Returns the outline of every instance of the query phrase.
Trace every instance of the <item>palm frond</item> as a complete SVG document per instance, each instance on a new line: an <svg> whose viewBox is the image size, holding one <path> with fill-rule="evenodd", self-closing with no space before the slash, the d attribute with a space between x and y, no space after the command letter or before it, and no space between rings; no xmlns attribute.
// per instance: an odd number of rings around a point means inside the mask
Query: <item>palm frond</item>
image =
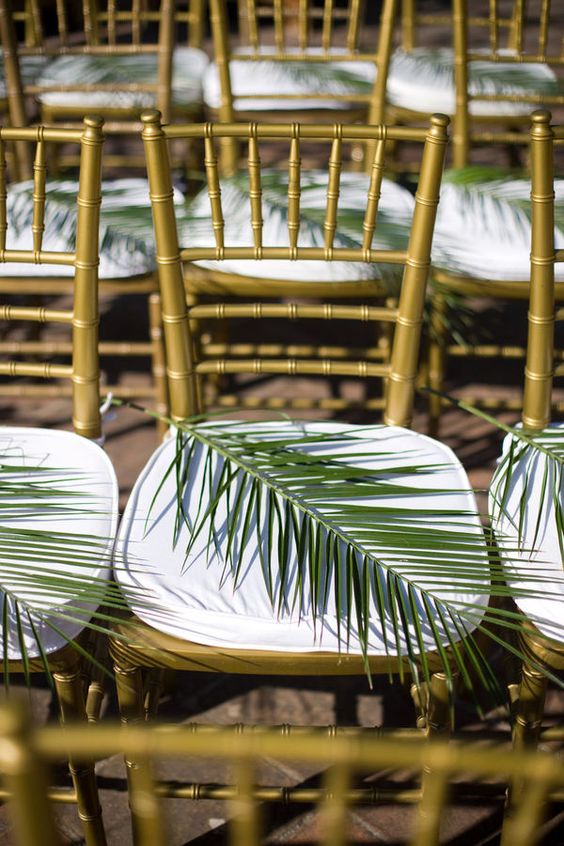
<svg viewBox="0 0 564 846"><path fill-rule="evenodd" d="M244 590L251 550L260 562L265 590L277 615L285 619L312 618L321 635L325 625L337 631L340 649L360 650L367 660L377 640L380 651L397 659L397 670L402 676L406 662L416 679L429 678L426 653L435 651L450 679L455 666L471 686L466 663L473 665L483 686L490 691L495 685L487 662L471 633L478 628L509 649L525 618L519 611L486 607L490 597L517 598L524 592L540 598L554 595L554 575L537 570L534 587L529 574L517 574L510 588L502 582L499 556L493 543L485 540L475 510L451 506L460 490L440 489L441 468L383 448L377 453L369 432L353 427L324 428L310 423L269 422L258 425L246 422L194 423L179 423L173 471L177 480L177 516L173 544L185 544L183 569L189 579L192 562L202 556L221 567L221 585L230 580L235 591ZM157 493L151 507L160 515L163 505ZM153 519L147 521L146 532L151 533Z"/></svg>
<svg viewBox="0 0 564 846"><path fill-rule="evenodd" d="M105 521L107 504L97 491L90 474L74 470L31 463L16 446L0 454L0 589L2 660L5 687L9 688L12 662L19 662L29 684L32 659L38 659L50 678L49 654L69 644L92 662L98 663L75 638L84 629L109 635L112 624L121 621L128 608L128 599L143 603L152 601L150 597L122 590L115 584L109 569L114 537L88 533L87 528L97 518ZM76 526L72 532L67 526Z"/></svg>
<svg viewBox="0 0 564 846"><path fill-rule="evenodd" d="M432 260L433 266L451 273L487 280L496 279L527 282L530 274L531 209L529 180L510 174L503 175L497 167L471 166L461 169L445 171L433 243ZM555 243L557 249L564 246L564 180L555 180Z"/></svg>

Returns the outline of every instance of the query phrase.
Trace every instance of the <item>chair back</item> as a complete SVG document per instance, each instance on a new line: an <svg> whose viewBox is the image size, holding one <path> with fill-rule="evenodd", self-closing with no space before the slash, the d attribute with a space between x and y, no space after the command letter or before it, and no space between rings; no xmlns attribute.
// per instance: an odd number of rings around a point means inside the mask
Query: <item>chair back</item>
<svg viewBox="0 0 564 846"><path fill-rule="evenodd" d="M59 760L62 748L75 761L125 754L127 759L154 765L165 760L184 761L196 770L201 764L230 769L232 785L213 798L225 800L229 843L235 846L256 846L269 840L262 814L265 800L283 801L292 788L261 787L260 774L265 759L291 763L294 770L301 766L321 773L321 786L307 789L308 801L315 806L317 842L329 846L343 846L350 841L349 810L360 802L377 801L415 804L415 812L409 824L402 826L410 846L428 846L438 842L441 821L446 816L450 794L456 790L456 781L488 783L491 788L498 787L496 805L506 785L519 778L525 788L516 797L503 829L502 846L533 846L539 839L539 830L550 794L564 788L564 764L559 757L542 751L513 751L500 745L427 741L423 733L418 737L371 736L372 728L359 735L327 736L327 729L292 728L292 734L266 729L215 728L210 726L137 724L126 728L102 724L36 727L21 704L8 700L0 710L0 773L11 813L16 846L58 846L62 843L55 828L47 796L46 766ZM151 773L153 766L142 766L130 784L129 806L139 808L136 842L141 846L163 846L167 841L162 818L163 803ZM378 775L391 770L408 771L423 778L423 788L410 789L400 782L395 788L380 787Z"/></svg>
<svg viewBox="0 0 564 846"><path fill-rule="evenodd" d="M211 24L214 53L219 79L219 98L218 119L223 122L232 122L245 113L245 101L276 98L277 105L283 101L301 100L300 114L313 110L317 115L324 106L335 111L335 103L357 109L355 114L362 114L371 125L384 122L386 80L391 53L398 0L384 0L380 14L378 37L373 36L367 43L366 13L371 11L371 4L355 0L347 0L338 6L331 0L269 0L265 3L236 0L238 30L236 38L230 27L227 0L210 0ZM297 76L304 64L313 67L330 63L372 63L376 70L373 82L354 90L329 91L323 86L300 95L275 90L266 96L257 92L237 93L235 103L231 73L231 62L235 57L238 62L267 61L287 65L293 62ZM224 172L233 172L236 166L235 143L225 144L222 165ZM303 109L303 99L308 100L309 108ZM372 21L371 34L378 21Z"/></svg>
<svg viewBox="0 0 564 846"><path fill-rule="evenodd" d="M68 309L33 307L6 304L0 305L0 320L9 322L59 323L72 327L72 360L70 364L22 360L0 360L0 374L4 377L29 377L70 380L73 406L73 425L76 432L90 438L100 438L98 338L98 262L99 218L101 198L102 119L95 117L86 117L82 129L53 129L40 126L32 128L0 128L0 262L4 265L17 263L29 265L31 275L34 265L44 264L56 267L67 266L74 267L74 291L72 307ZM49 185L47 177L48 148L52 145L74 145L80 148L80 171L76 201L77 209L76 239L73 250L50 251L42 248L46 216L49 212ZM30 246L23 249L10 249L9 210L17 200L11 205L11 193L16 186L6 181L5 142L16 142L34 147L33 208L28 222L30 236L23 241ZM15 385L14 394L21 395L29 385ZM18 243L22 243L22 232L16 232Z"/></svg>
<svg viewBox="0 0 564 846"><path fill-rule="evenodd" d="M531 228L532 234L530 292L528 318L528 335L522 421L527 430L542 430L550 423L553 376L564 375L564 363L554 364L554 330L555 320L564 320L564 308L555 309L555 262L564 262L564 250L555 250L554 231L555 207L554 184L554 159L555 145L564 143L564 127L551 127L551 114L545 110L539 110L533 113L530 138L531 193Z"/></svg>
<svg viewBox="0 0 564 846"><path fill-rule="evenodd" d="M11 0L0 0L0 26L10 119L12 126L24 126L30 123L28 112L30 98L51 93L116 91L116 81L90 83L82 78L71 78L51 84L37 81L25 82L22 77L22 62L28 57L51 57L81 55L92 56L108 56L157 55L155 78L128 78L119 89L131 94L151 94L156 106L169 121L171 114L172 64L175 41L185 31L189 46L199 45L202 39L204 16L204 0L191 0L178 4L173 0L80 0L58 0L56 17L37 0L27 0L26 34L31 32L23 44L18 42ZM131 106L106 114L106 118L122 122L137 120L141 107ZM66 120L82 120L83 110L79 107L66 109ZM19 178L30 177L30 162L23 162ZM56 34L46 31L44 13L49 15L49 25L56 24ZM47 108L45 122L52 122Z"/></svg>
<svg viewBox="0 0 564 846"><path fill-rule="evenodd" d="M432 238L447 139L448 117L434 115L428 130L367 126L276 124L211 124L163 127L157 111L142 114L144 142L152 205L172 415L180 420L200 411L198 376L231 373L344 376L385 379L385 399L380 400L387 423L410 425L424 302ZM405 267L398 307L287 303L224 304L197 305L187 311L182 265L186 262L229 259L304 261L384 262ZM395 328L390 361L353 360L349 357L283 358L205 358L199 359L191 322L202 320L224 320L237 317L258 320L284 317L290 320L349 320L383 322ZM387 140L410 139L422 146L420 177L407 250L373 249ZM190 225L184 231L186 246L179 244L168 144L177 138L198 138L204 140L207 183L213 230L206 246L190 246ZM223 138L235 138L247 143L248 157L244 191L248 194L253 244L233 247L226 243L224 218L215 144ZM376 146L367 187L362 246L345 246L335 238L340 234L339 196L343 143L371 142ZM307 141L329 148L327 200L323 216L324 246L300 246L301 153ZM263 244L262 197L263 173L259 148L266 140L287 144L287 232L281 235L282 244Z"/></svg>
<svg viewBox="0 0 564 846"><path fill-rule="evenodd" d="M453 123L453 152L455 168L467 165L471 141L488 143L492 140L492 133L487 127L479 131L472 124L472 103L476 101L491 103L491 116L497 118L498 125L506 116L506 122L511 126L511 112L507 106L512 103L531 103L531 109L542 104L547 106L564 104L564 88L562 82L564 67L564 43L562 39L558 5L547 0L515 0L503 7L495 0L490 4L489 16L471 17L469 0L453 0L453 32L454 36L456 108ZM500 77L513 66L513 77L494 91L479 87L479 67L482 62L496 63ZM541 66L533 84L534 90L522 90L517 76L521 67ZM517 133L506 132L507 142L521 141ZM477 90L472 93L470 82L472 63ZM502 141L504 136L497 134L493 136Z"/></svg>

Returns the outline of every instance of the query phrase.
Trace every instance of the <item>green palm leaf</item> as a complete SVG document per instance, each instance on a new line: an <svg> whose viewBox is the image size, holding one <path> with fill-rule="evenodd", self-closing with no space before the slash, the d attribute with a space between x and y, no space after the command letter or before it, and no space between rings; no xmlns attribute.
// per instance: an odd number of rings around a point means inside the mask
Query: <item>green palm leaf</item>
<svg viewBox="0 0 564 846"><path fill-rule="evenodd" d="M87 526L90 518L106 514L98 496L90 492L91 481L87 473L25 463L24 455L9 450L0 456L0 598L2 625L2 661L5 687L9 689L12 661L19 660L28 684L32 659L38 658L50 680L49 653L69 643L86 658L99 666L97 660L74 637L85 628L108 636L113 623L120 622L132 598L143 604L151 599L118 588L109 571L109 561L114 538L84 533L79 526ZM78 531L68 531L63 528L69 521L77 523ZM127 634L117 636L130 639ZM42 528L47 523L51 528Z"/></svg>
<svg viewBox="0 0 564 846"><path fill-rule="evenodd" d="M194 554L221 555L224 561L223 582L230 577L235 591L244 584L245 555L256 544L266 589L278 614L313 615L321 630L331 595L335 604L341 649L347 649L354 630L367 664L374 629L381 631L387 655L397 656L397 669L401 676L406 662L416 679L428 679L429 669L424 653L434 650L450 679L455 666L472 687L466 664L476 670L481 685L490 690L496 685L486 659L470 632L479 628L514 652L513 638L526 619L519 611L485 606L489 597L518 598L524 591L540 598L554 594L554 573L537 572L534 588L529 574L517 575L510 588L502 582L500 560L494 545L485 541L473 510L448 507L455 490L434 490L440 499L429 497L428 482L442 469L384 450L376 454L367 434L335 430L329 434L307 424L271 422L257 426L246 422L196 423L186 422L177 424L176 477L179 481L176 543L185 542L185 566L187 579Z"/></svg>

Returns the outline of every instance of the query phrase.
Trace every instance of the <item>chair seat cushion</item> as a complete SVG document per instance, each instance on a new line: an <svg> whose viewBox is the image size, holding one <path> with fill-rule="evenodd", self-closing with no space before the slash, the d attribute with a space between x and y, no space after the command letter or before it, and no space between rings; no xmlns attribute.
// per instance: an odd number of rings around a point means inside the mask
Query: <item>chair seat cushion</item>
<svg viewBox="0 0 564 846"><path fill-rule="evenodd" d="M432 253L432 260L435 267L457 275L487 280L528 281L530 277L531 211L530 194L530 180L513 178L500 168L479 166L471 166L445 172L441 189L441 199L438 209ZM555 241L557 249L564 247L564 179L555 179ZM555 268L556 280L564 281L564 265L556 263Z"/></svg>
<svg viewBox="0 0 564 846"><path fill-rule="evenodd" d="M264 522L258 532L255 519L252 536L237 564L240 568L236 589L226 551L227 538L222 515L235 504L222 496L216 521L217 532L213 543L207 527L197 536L187 559L184 553L192 533L187 529L205 509L199 495L203 471L220 480L223 459L216 456L208 467L198 446L182 500L186 520L177 525L177 484L173 466L178 442L171 437L154 453L137 481L125 511L116 546L121 566L115 577L124 586L150 592L160 608L132 607L136 614L153 628L187 641L233 648L302 652L347 650L356 655L362 650L352 614L350 637L337 627L334 572L320 588L316 611L312 610L309 580L307 572L301 585L302 609L294 607L298 585L297 550L292 539L288 557L285 604L278 595L280 568L276 526L273 530L263 509L266 495L264 491L260 501ZM489 574L486 554L481 554L483 540L475 500L463 468L450 450L429 438L401 428L380 426L360 427L330 422L277 423L251 423L250 437L268 437L274 424L278 438L297 438L316 432L326 440L301 445L300 450L334 458L348 456L349 463L383 474L385 479L420 488L421 497L391 492L388 487L377 499L385 510L386 530L394 524L394 510L409 509L408 526L426 529L432 524L447 532L460 530L458 509L464 510L464 537L474 536L476 590L469 592L467 582L461 590L426 571L428 558L415 564L418 550L407 536L389 549L388 560L395 560L397 573L419 567L417 575L411 580L466 608L461 630L477 625L488 599ZM376 655L398 654L389 607L386 613L386 641L379 625L375 597L371 598L369 652ZM433 648L431 625L421 622L425 647ZM271 570L274 599L269 598L267 570ZM268 564L266 533L270 533L272 555ZM460 635L453 624L449 634L457 640ZM330 440L332 434L347 436L347 440ZM415 605L421 602L419 591L415 588ZM363 502L373 505L376 501L368 496ZM403 653L405 643L400 635L399 646ZM262 554L258 547L257 534L261 536ZM414 466L427 468L418 474ZM430 510L431 516L416 509ZM435 618L438 629L443 625Z"/></svg>
<svg viewBox="0 0 564 846"><path fill-rule="evenodd" d="M40 56L22 56L20 59L20 70L23 86L35 84L39 76L50 60L48 57ZM4 72L2 51L0 48L0 98L7 98L7 90Z"/></svg>
<svg viewBox="0 0 564 846"><path fill-rule="evenodd" d="M156 266L154 240L152 233L148 184L145 179L122 179L102 182L102 203L100 221L100 279L128 278L153 272ZM72 180L52 180L47 183L43 249L47 251L71 251L75 248L77 183ZM33 183L29 181L10 186L7 201L7 249L19 250L32 249ZM0 265L0 276L19 277L59 277L72 276L75 269L71 266L45 264L9 263ZM141 221L142 235L138 234L137 220ZM177 192L176 201L182 201L181 195ZM120 227L125 218L127 223Z"/></svg>
<svg viewBox="0 0 564 846"><path fill-rule="evenodd" d="M521 593L515 600L519 608L543 634L564 643L564 558L563 549L564 539L561 518L554 502L564 503L564 480L561 465L509 434L504 440L501 460L490 487L489 508L507 582ZM559 442L558 452L562 455L563 423L550 426L539 440L549 446ZM508 482L508 460L513 464Z"/></svg>
<svg viewBox="0 0 564 846"><path fill-rule="evenodd" d="M116 478L111 462L99 445L71 432L6 426L0 428L0 494L3 498L0 530L2 535L1 594L4 602L8 591L8 610L9 636L6 653L10 660L22 659L22 638L29 658L40 656L39 639L44 653L53 653L79 634L100 602L92 603L93 595L103 592L97 580L108 576L118 517L118 491ZM37 578L31 578L30 573L56 580L43 583ZM22 630L18 636L18 615ZM31 612L32 626L27 613L28 608Z"/></svg>
<svg viewBox="0 0 564 846"><path fill-rule="evenodd" d="M263 47L264 59L256 60L242 60L232 59L229 64L234 108L249 111L312 109L346 109L355 106L354 95L370 95L376 76L376 65L368 61L302 61L298 59L285 62L269 60L268 55L274 52L274 48ZM218 109L222 100L217 65L211 62L205 72L203 81L204 103L211 109ZM353 97L353 102L331 99L330 95ZM321 49L310 48L307 52L311 55L321 54ZM241 49L240 53L250 51ZM272 96L274 92L280 96Z"/></svg>
<svg viewBox="0 0 564 846"><path fill-rule="evenodd" d="M452 49L443 47L431 48L420 47L408 52L398 50L392 55L387 83L387 94L388 102L398 107L426 114L437 112L453 115L455 111L454 56ZM503 101L472 100L469 105L470 113L477 116L499 115L528 116L533 109L532 104L517 98L530 94L558 95L562 93L558 80L548 65L530 63L494 62L484 60L469 62L469 92L473 97L481 94L512 95L518 99Z"/></svg>
<svg viewBox="0 0 564 846"><path fill-rule="evenodd" d="M78 85L114 85L116 90L95 91L74 91L46 92L39 95L40 102L48 106L98 108L143 108L155 106L156 96L153 92L120 90L120 84L140 84L155 83L157 78L157 54L140 54L136 55L71 55L58 57L48 65L38 79L38 84L46 86L69 85L76 79ZM172 84L172 106L184 107L202 103L202 77L209 60L205 53L198 48L175 48L173 59Z"/></svg>
<svg viewBox="0 0 564 846"><path fill-rule="evenodd" d="M354 282L369 279L380 280L391 292L396 292L404 268L399 265L353 262L302 260L293 262L272 260L222 260L196 262L199 266L217 271L258 278L312 282ZM376 231L373 241L373 248L402 250L407 248L414 201L409 191L388 180L383 179ZM362 245L363 224L369 180L365 174L345 172L341 178L339 211L334 247L358 247ZM301 247L324 247L323 224L327 199L328 177L326 172L303 169L301 176L301 191L300 210L302 222L297 243ZM288 175L275 171L267 171L262 174L263 247L289 247L287 208ZM254 244L248 190L248 177L244 175L221 180L222 205L225 224L225 247L248 246ZM194 247L209 247L215 243L210 206L207 190L202 190L193 201L177 214L180 245Z"/></svg>

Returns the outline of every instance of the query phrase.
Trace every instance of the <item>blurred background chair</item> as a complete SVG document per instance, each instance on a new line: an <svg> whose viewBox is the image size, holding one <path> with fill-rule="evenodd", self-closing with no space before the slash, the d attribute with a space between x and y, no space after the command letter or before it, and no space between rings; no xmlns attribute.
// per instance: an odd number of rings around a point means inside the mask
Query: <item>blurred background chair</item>
<svg viewBox="0 0 564 846"><path fill-rule="evenodd" d="M3 325L35 322L55 324L73 333L68 347L70 363L1 357L0 378L27 388L28 379L54 380L59 391L62 383L70 383L72 394L72 431L4 425L0 429L2 521L0 558L2 573L2 644L4 684L8 688L11 673L23 673L29 685L30 672L44 672L54 679L62 721L86 721L87 712L96 717L84 699L83 675L91 676L91 666L84 666L84 656L98 654L91 636L100 625L98 606L116 592L110 581L109 565L118 519L118 490L114 469L102 449L98 354L98 229L101 177L102 121L98 118L85 119L83 130L3 128L0 132L0 144L15 140L35 146L35 160L42 160L51 144L73 144L81 149L80 179L75 188L74 200L78 214L75 249L47 248L42 239L46 210L50 206L49 187L42 168L36 169L33 195L32 248L12 247L6 223L11 186L5 181L5 169L0 170L1 266L25 266L30 276L38 265L70 268L73 297L67 307L48 308L1 304L0 315ZM105 844L93 764L69 758L74 789L56 788L50 794L59 801L77 803L87 844Z"/></svg>
<svg viewBox="0 0 564 846"><path fill-rule="evenodd" d="M395 52L391 60L387 80L388 117L409 124L436 111L448 113L453 119L453 165L458 168L466 165L473 159L475 147L504 139L511 146L519 132L526 132L529 114L536 105L556 106L564 104L564 56L560 39L562 10L556 5L540 0L525 3L515 0L507 4L483 4L476 15L476 5L463 0L453 0L451 17L427 13L426 5L415 0L404 0L402 12L403 49ZM447 24L450 17L450 46L424 46L426 27Z"/></svg>
<svg viewBox="0 0 564 846"><path fill-rule="evenodd" d="M301 2L290 0L257 5L240 0L230 5L224 0L210 0L214 61L204 73L204 97L206 108L213 119L228 122L239 120L280 120L280 116L315 122L337 121L350 123L359 120L378 125L383 121L387 69L392 46L397 0L384 0L377 33L373 6L351 0L338 7L332 2ZM237 169L238 159L236 138L223 139L220 158L222 174L233 174ZM354 150L357 157L362 155L362 146Z"/></svg>
<svg viewBox="0 0 564 846"><path fill-rule="evenodd" d="M152 774L164 760L173 760L187 770L205 766L230 770L231 786L222 789L218 797L226 801L227 841L235 846L255 846L267 842L272 831L265 800L279 799L279 789L263 785L265 761L285 762L294 769L301 766L320 773L321 786L308 789L308 803L314 804L315 842L329 846L344 846L355 833L353 811L372 792L385 804L415 804L412 815L406 807L400 837L412 846L430 846L439 842L440 827L449 819L450 802L459 806L461 779L490 784L497 792L497 803L506 783L522 776L526 789L519 802L515 802L501 840L501 846L532 846L539 841L539 830L551 797L563 794L564 767L560 758L546 752L512 752L501 745L485 746L468 740L464 744L422 743L413 737L326 736L323 730L299 729L294 737L272 732L237 731L208 727L196 734L191 726L139 726L126 732L116 726L72 727L35 727L21 706L7 703L0 710L0 771L9 802L15 833L14 846L31 846L40 841L48 846L61 846L46 796L47 770L63 746L79 757L124 753L129 758L148 761L144 781L132 787L131 804L142 804L144 814L137 841L144 846L162 846L170 841L165 824L160 789ZM381 775L400 770L423 775L425 790L380 786ZM204 800L215 797L213 791L200 797ZM287 794L296 793L300 788L286 788Z"/></svg>
<svg viewBox="0 0 564 846"><path fill-rule="evenodd" d="M136 3L83 0L82 4L60 2L56 18L36 0L28 0L33 22L34 43L18 43L10 0L6 0L0 10L4 60L11 124L18 126L31 122L37 110L43 124L79 122L87 111L92 111L105 117L105 133L120 133L137 129L140 110L149 106L157 106L169 120L178 115L184 118L197 117L202 105L202 76L209 59L201 49L205 20L205 1L197 0L177 3L170 0ZM128 149L122 154L118 149L113 156L105 156L105 166L138 167L144 163ZM23 65L35 56L50 59L31 85L24 85ZM30 160L20 163L20 177L32 175ZM69 161L62 157L61 165Z"/></svg>
<svg viewBox="0 0 564 846"><path fill-rule="evenodd" d="M530 619L530 625L520 633L529 660L524 664L520 686L514 689L514 740L518 748L550 739L563 740L564 730L560 725L541 731L547 685L546 666L555 673L564 670L564 646L560 629L564 594L562 571L564 485L562 471L563 439L562 424L551 424L553 378L564 374L562 359L554 357L554 321L564 319L564 309L555 307L555 265L564 262L564 249L554 244L554 147L564 144L563 126L550 127L550 114L540 111L533 116L531 135L531 186L532 226L529 322L522 416L523 433L540 445L537 449L511 435L506 437L501 458L490 488L490 509L494 530L498 536L505 576L509 584L519 582L523 595L517 599L518 608ZM550 595L545 588L545 583L550 583Z"/></svg>
<svg viewBox="0 0 564 846"><path fill-rule="evenodd" d="M495 166L471 165L465 168L446 170L443 183L442 202L436 225L433 256L428 383L437 392L447 391L449 366L454 358L474 362L474 370L465 368L475 386L465 388L459 377L455 395L475 405L491 409L520 410L522 400L508 397L503 384L507 365L525 360L526 349L514 322L524 319L522 313L529 298L530 256L532 212L529 175L522 171L511 171ZM564 180L555 175L554 184L555 198L554 237L557 250L564 246ZM430 433L437 436L445 401L436 394L430 397ZM476 391L475 365L481 365L493 387ZM556 268L555 295L558 302L564 301L564 268ZM562 411L562 402L555 396L555 410ZM555 349L557 361L562 361L562 349ZM564 162L561 153L556 162Z"/></svg>
<svg viewBox="0 0 564 846"><path fill-rule="evenodd" d="M28 0L27 36L18 44L15 16L8 0L0 6L0 19L6 78L10 93L10 119L15 126L33 121L38 111L43 122L76 124L89 109L110 118L105 127L116 133L114 154L103 158L108 171L123 176L140 162L132 153L132 143L125 144L125 155L119 148L119 134L134 129L143 105L160 102L170 117L177 108L183 115L196 115L201 106L201 74L208 59L200 48L176 44L183 31L188 44L200 43L204 22L202 2L195 0L188 6L167 1L146 4L108 3L58 4L56 17L36 0ZM108 370L107 391L115 389L113 383L129 364L126 378L119 378L119 393L124 398L151 400L161 413L167 413L167 400L157 301L149 299L156 290L153 240L137 238L136 219L148 211L148 193L145 179L121 179L104 183L101 242L101 292L104 296L104 328L100 351ZM5 276L0 279L0 290L33 297L38 301L69 292L69 282L54 275L51 267L28 278ZM50 204L52 213L45 223L47 242L74 238L73 206L67 201L74 191L72 172L69 178L51 186L59 202ZM32 213L32 182L20 184L16 200L8 208L12 231L19 231ZM10 175L31 176L32 166L44 167L45 162L32 164L27 147L20 144ZM69 352L44 341L37 336L26 340L19 350L32 354L43 351L53 354ZM23 64L36 57L48 62L31 86L23 85ZM126 337L112 335L116 312L124 307L131 314ZM134 377L140 361L149 357L153 381L149 388ZM75 166L77 157L64 151L51 166ZM116 222L127 217L132 232L119 236L116 230Z"/></svg>

